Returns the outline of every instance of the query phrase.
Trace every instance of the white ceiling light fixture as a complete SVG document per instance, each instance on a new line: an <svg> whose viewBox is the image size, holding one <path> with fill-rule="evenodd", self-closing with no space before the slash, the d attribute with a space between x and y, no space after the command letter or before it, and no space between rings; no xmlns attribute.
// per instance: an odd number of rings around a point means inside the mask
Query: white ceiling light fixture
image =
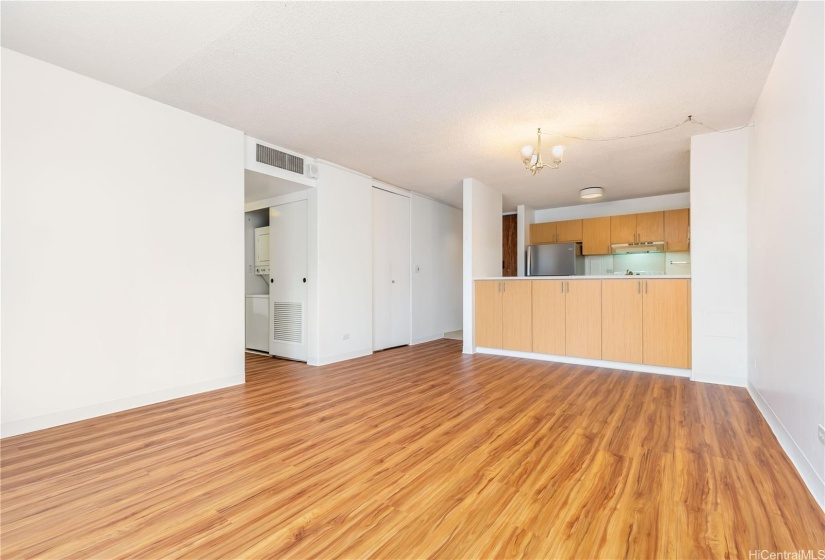
<svg viewBox="0 0 825 560"><path fill-rule="evenodd" d="M521 150L521 155L525 168L535 175L545 167L553 169L557 169L561 163L566 146L560 145L553 146L551 150L552 163L543 163L541 155L541 129L537 128L537 134L538 138L537 143L537 147L529 146L524 146Z"/></svg>
<svg viewBox="0 0 825 560"><path fill-rule="evenodd" d="M603 189L600 187L588 187L590 188L585 188L580 191L580 199L590 199L601 198L603 195Z"/></svg>

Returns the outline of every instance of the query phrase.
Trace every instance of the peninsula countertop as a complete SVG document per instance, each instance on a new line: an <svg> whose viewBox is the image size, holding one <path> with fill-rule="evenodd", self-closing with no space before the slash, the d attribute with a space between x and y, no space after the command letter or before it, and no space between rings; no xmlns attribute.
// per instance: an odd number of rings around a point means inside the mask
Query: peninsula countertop
<svg viewBox="0 0 825 560"><path fill-rule="evenodd" d="M618 275L598 275L550 276L526 276L504 277L477 277L472 280L477 281L482 281L486 280L491 281L532 280L589 280L612 279L620 280L625 279L634 280L657 279L690 279L692 275L651 275L647 274L631 275L620 274Z"/></svg>

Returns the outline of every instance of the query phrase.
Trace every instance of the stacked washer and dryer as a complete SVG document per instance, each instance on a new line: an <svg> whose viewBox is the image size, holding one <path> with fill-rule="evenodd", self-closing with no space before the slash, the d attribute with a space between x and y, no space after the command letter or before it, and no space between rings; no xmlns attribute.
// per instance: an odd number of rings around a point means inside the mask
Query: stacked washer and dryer
<svg viewBox="0 0 825 560"><path fill-rule="evenodd" d="M246 340L245 345L246 349L269 353L269 294L246 295ZM263 277L269 285L270 265L269 234L270 227L255 228L254 246L255 262L255 274Z"/></svg>

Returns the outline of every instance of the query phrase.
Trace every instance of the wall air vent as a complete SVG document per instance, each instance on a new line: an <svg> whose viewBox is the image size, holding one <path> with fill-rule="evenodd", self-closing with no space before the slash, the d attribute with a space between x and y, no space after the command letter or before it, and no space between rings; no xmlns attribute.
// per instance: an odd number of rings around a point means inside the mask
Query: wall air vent
<svg viewBox="0 0 825 560"><path fill-rule="evenodd" d="M273 341L278 342L282 342L303 343L303 307L301 303L285 302L273 302Z"/></svg>
<svg viewBox="0 0 825 560"><path fill-rule="evenodd" d="M268 165L296 173L304 175L304 162L303 158L288 154L261 144L256 144L256 161L260 163Z"/></svg>

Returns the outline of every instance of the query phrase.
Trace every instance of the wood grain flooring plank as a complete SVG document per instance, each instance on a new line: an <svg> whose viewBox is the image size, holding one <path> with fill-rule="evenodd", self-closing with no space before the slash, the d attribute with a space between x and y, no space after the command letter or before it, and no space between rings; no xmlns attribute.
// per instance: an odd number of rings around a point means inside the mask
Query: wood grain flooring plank
<svg viewBox="0 0 825 560"><path fill-rule="evenodd" d="M688 379L493 356L461 354L461 342L442 340L320 367L248 354L246 384L0 440L0 553L7 558L745 558L753 549L788 550L825 548L825 518L744 389L692 383Z"/></svg>

